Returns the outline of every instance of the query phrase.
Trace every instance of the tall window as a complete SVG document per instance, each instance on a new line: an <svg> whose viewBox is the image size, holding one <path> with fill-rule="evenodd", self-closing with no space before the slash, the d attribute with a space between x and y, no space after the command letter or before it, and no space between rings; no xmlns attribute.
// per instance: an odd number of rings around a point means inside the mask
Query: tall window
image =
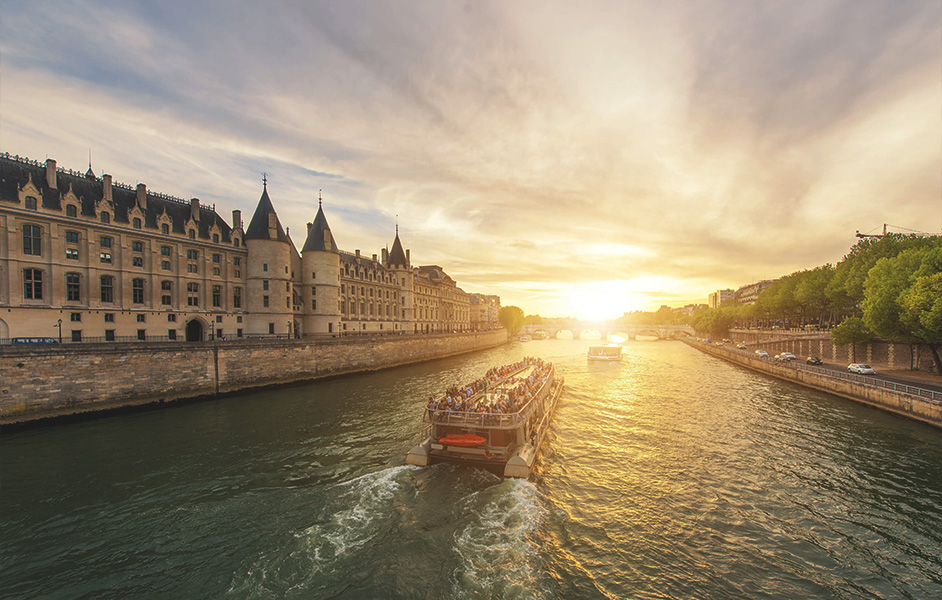
<svg viewBox="0 0 942 600"><path fill-rule="evenodd" d="M162 224L161 225L161 233L164 234L169 234L169 225L165 223L164 223Z"/></svg>
<svg viewBox="0 0 942 600"><path fill-rule="evenodd" d="M161 246L160 250L161 256L167 256L167 257L171 256L171 247L167 246Z"/></svg>
<svg viewBox="0 0 942 600"><path fill-rule="evenodd" d="M114 303L114 276L104 275L100 277L100 300L104 303Z"/></svg>
<svg viewBox="0 0 942 600"><path fill-rule="evenodd" d="M168 280L161 280L161 303L164 305L172 305L172 281Z"/></svg>
<svg viewBox="0 0 942 600"><path fill-rule="evenodd" d="M221 307L221 286L217 285L212 286L212 303L213 307Z"/></svg>
<svg viewBox="0 0 942 600"><path fill-rule="evenodd" d="M143 242L139 241L133 241L132 244L132 251L137 252L143 252Z"/></svg>
<svg viewBox="0 0 942 600"><path fill-rule="evenodd" d="M199 306L199 284L191 282L187 284L187 290L188 294L187 301L188 306Z"/></svg>
<svg viewBox="0 0 942 600"><path fill-rule="evenodd" d="M42 278L43 274L42 270L36 269L24 269L23 273L24 287L24 299L39 300L43 299Z"/></svg>
<svg viewBox="0 0 942 600"><path fill-rule="evenodd" d="M68 302L80 302L81 298L80 289L80 273L66 273L66 298Z"/></svg>
<svg viewBox="0 0 942 600"><path fill-rule="evenodd" d="M110 223L110 214L105 212L101 212L100 219L101 223L107 224Z"/></svg>
<svg viewBox="0 0 942 600"><path fill-rule="evenodd" d="M40 226L27 224L23 226L23 254L41 256L41 244L42 230Z"/></svg>
<svg viewBox="0 0 942 600"><path fill-rule="evenodd" d="M100 247L105 248L111 248L112 246L112 238L104 236L100 236Z"/></svg>
<svg viewBox="0 0 942 600"><path fill-rule="evenodd" d="M25 208L28 210L37 210L37 198L32 196L27 196L25 199Z"/></svg>
<svg viewBox="0 0 942 600"><path fill-rule="evenodd" d="M66 213L68 217L76 217L77 215L77 207L74 205L70 204L66 206Z"/></svg>
<svg viewBox="0 0 942 600"><path fill-rule="evenodd" d="M67 243L75 243L75 244L79 243L79 232L75 231L66 231L65 237Z"/></svg>
<svg viewBox="0 0 942 600"><path fill-rule="evenodd" d="M145 280L143 279L137 278L132 280L132 303L139 304L144 304L144 292Z"/></svg>
<svg viewBox="0 0 942 600"><path fill-rule="evenodd" d="M142 227L142 222L140 218L134 218L132 221L132 227L136 229L141 229Z"/></svg>
<svg viewBox="0 0 942 600"><path fill-rule="evenodd" d="M242 287L234 287L233 306L235 308L241 308L242 300Z"/></svg>

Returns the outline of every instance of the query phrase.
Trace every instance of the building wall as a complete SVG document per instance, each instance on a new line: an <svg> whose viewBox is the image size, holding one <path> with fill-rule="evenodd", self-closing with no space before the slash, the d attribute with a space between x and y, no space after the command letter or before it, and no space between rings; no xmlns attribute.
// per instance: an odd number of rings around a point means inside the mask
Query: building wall
<svg viewBox="0 0 942 600"><path fill-rule="evenodd" d="M223 343L179 344L74 345L62 347L0 347L0 423L21 422L56 416L150 403L214 395L246 389L379 369L439 358L495 346L507 342L506 330L446 335L341 338L316 341L257 339Z"/></svg>

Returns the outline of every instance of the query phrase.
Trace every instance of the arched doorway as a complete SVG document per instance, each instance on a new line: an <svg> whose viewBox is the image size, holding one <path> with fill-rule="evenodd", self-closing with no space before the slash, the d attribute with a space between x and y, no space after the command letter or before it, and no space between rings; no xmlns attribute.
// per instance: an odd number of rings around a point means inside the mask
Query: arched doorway
<svg viewBox="0 0 942 600"><path fill-rule="evenodd" d="M202 341L204 336L204 329L202 324L198 319L193 319L186 324L186 341L189 342Z"/></svg>
<svg viewBox="0 0 942 600"><path fill-rule="evenodd" d="M0 319L0 340L5 341L10 337L9 327L7 323L2 319Z"/></svg>

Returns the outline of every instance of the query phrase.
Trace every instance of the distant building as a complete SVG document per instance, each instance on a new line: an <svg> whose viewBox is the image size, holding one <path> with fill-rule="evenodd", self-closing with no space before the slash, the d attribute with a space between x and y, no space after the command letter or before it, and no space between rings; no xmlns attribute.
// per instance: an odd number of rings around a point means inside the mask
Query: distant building
<svg viewBox="0 0 942 600"><path fill-rule="evenodd" d="M470 322L472 330L483 330L496 328L500 327L499 320L499 314L501 306L499 296L479 294L472 293L469 297L470 305Z"/></svg>
<svg viewBox="0 0 942 600"><path fill-rule="evenodd" d="M771 284L771 280L764 280L743 286L736 290L733 297L734 297L738 304L754 304L757 300L759 293Z"/></svg>
<svg viewBox="0 0 942 600"><path fill-rule="evenodd" d="M264 336L297 337L320 334L368 333L416 333L465 331L471 329L471 298L437 265L413 267L396 231L391 250L370 257L339 250L320 203L300 253L279 220L265 185L249 226L243 231L241 211L232 211L232 225L196 198L186 201L149 191L143 183L133 188L113 182L111 175L96 176L90 167L84 174L58 168L51 158L44 163L0 154L0 219L5 235L0 241L0 337L63 337L63 341L172 340L196 341L224 337Z"/></svg>
<svg viewBox="0 0 942 600"><path fill-rule="evenodd" d="M709 294L708 304L709 308L719 308L725 300L733 297L734 291L731 289L726 289L724 290L717 290L716 292Z"/></svg>

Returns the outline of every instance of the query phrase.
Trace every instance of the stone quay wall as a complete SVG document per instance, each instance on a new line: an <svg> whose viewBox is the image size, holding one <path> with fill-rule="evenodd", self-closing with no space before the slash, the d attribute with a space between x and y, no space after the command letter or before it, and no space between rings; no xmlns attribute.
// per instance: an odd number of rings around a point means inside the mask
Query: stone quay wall
<svg viewBox="0 0 942 600"><path fill-rule="evenodd" d="M923 346L915 344L898 344L877 340L864 344L856 344L853 349L848 345L843 347L833 346L829 332L818 332L796 333L765 330L745 330L735 329L730 332L734 342L745 342L751 350L761 348L773 355L783 352L790 352L803 359L809 356L817 356L826 362L846 365L853 362L870 364L883 369L911 369L933 372L934 364L931 352Z"/></svg>
<svg viewBox="0 0 942 600"><path fill-rule="evenodd" d="M867 381L867 377L836 374L828 374L823 369L809 368L801 364L785 364L766 359L757 358L752 351L737 350L733 347L725 346L720 347L703 343L687 342L692 346L706 353L750 369L788 381L829 393L937 427L942 429L942 401L929 399L904 391L875 386Z"/></svg>
<svg viewBox="0 0 942 600"><path fill-rule="evenodd" d="M213 396L250 389L381 369L436 359L497 346L508 341L506 329L467 333L288 340L249 339L223 342L95 344L0 347L0 425L152 403Z"/></svg>

